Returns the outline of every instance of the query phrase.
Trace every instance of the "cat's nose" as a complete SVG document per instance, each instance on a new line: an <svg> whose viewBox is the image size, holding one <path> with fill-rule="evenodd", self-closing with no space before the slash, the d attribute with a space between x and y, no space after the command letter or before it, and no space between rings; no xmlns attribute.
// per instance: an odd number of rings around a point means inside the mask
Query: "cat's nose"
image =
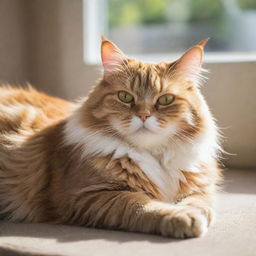
<svg viewBox="0 0 256 256"><path fill-rule="evenodd" d="M147 118L150 117L150 114L146 113L138 113L137 115L143 122L146 121Z"/></svg>

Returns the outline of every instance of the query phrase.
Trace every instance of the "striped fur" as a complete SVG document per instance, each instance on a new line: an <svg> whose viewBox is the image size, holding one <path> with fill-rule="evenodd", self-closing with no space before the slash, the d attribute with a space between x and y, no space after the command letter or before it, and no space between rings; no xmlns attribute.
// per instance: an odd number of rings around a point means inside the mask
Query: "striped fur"
<svg viewBox="0 0 256 256"><path fill-rule="evenodd" d="M203 235L212 221L214 196L217 184L220 179L220 173L217 164L219 148L217 129L209 110L199 90L198 83L199 69L191 68L188 72L190 54L197 55L203 51L203 42L193 48L178 61L171 63L150 64L127 58L114 44L104 38L102 45L102 55L105 71L102 80L93 88L88 97L79 103L72 103L43 94L31 88L21 89L6 86L0 88L0 213L3 218L12 221L66 223L94 227L110 228L153 233L174 237L191 237ZM174 102L167 106L162 106L157 103L158 98L168 92L175 96ZM125 90L134 96L134 102L129 104L121 102L117 95L120 90ZM143 122L140 118L141 113L147 113L148 118Z"/></svg>

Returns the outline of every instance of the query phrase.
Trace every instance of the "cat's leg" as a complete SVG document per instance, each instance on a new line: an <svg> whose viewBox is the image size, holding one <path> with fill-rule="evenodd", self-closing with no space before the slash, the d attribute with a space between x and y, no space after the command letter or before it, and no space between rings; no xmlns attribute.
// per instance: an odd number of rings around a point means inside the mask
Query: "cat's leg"
<svg viewBox="0 0 256 256"><path fill-rule="evenodd" d="M199 194L194 194L187 197L175 205L178 208L170 215L165 217L165 221L161 222L166 224L162 224L172 226L169 228L174 230L174 237L196 237L201 236L206 233L209 226L213 221L214 213L212 205L213 200L211 194L203 194L197 193Z"/></svg>
<svg viewBox="0 0 256 256"><path fill-rule="evenodd" d="M178 205L190 207L200 210L203 215L207 220L207 225L209 226L214 220L214 214L215 216L213 205L214 205L215 197L215 193L195 193L183 199Z"/></svg>
<svg viewBox="0 0 256 256"><path fill-rule="evenodd" d="M164 236L181 238L186 237L194 237L202 235L207 230L208 222L203 212L199 208L184 204L171 204L153 200L148 197L145 193L124 191L105 191L103 192L94 192L87 194L79 204L79 205L83 204L84 206L83 210L79 210L80 213L73 221L82 225L95 227L119 229L149 233L160 234Z"/></svg>

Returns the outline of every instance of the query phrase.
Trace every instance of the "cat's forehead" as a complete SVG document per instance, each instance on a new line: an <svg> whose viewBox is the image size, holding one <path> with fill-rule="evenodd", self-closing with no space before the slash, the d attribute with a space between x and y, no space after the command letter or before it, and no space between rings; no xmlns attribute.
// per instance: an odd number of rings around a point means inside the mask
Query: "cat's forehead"
<svg viewBox="0 0 256 256"><path fill-rule="evenodd" d="M175 90L171 78L168 74L167 70L171 65L171 63L163 63L157 64L147 63L134 61L129 63L129 67L132 73L132 77L129 79L128 84L130 90L135 93L142 96L148 94L158 94L164 92L168 90Z"/></svg>

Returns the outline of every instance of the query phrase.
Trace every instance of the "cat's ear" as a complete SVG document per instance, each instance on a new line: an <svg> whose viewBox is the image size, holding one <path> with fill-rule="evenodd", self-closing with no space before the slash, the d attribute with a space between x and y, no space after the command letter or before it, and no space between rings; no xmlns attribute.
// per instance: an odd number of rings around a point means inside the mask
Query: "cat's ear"
<svg viewBox="0 0 256 256"><path fill-rule="evenodd" d="M103 36L100 38L102 39L101 48L101 56L102 62L104 69L105 73L107 71L111 72L112 71L119 70L126 57L122 51L113 43L105 37Z"/></svg>
<svg viewBox="0 0 256 256"><path fill-rule="evenodd" d="M202 62L204 51L204 47L208 41L210 39L208 38L203 40L202 40L196 45L188 50L181 58L176 61L175 67L175 71L179 74L186 77L187 78L192 80L196 80L200 77L200 73L202 69Z"/></svg>

